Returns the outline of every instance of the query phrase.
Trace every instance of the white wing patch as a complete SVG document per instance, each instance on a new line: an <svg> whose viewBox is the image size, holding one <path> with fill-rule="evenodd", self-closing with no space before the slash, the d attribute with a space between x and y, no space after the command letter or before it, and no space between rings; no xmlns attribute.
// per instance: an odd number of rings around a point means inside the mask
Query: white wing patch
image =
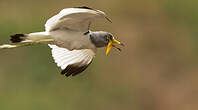
<svg viewBox="0 0 198 110"><path fill-rule="evenodd" d="M57 66L62 67L60 68L64 71L62 71L62 74L65 74L66 72L66 76L75 75L81 72L86 69L91 62L95 55L94 51L90 49L74 50L71 51L65 48L61 48L55 45L50 45L49 43L49 47L52 48L52 55L54 59L57 64ZM75 69L77 70L74 70Z"/></svg>

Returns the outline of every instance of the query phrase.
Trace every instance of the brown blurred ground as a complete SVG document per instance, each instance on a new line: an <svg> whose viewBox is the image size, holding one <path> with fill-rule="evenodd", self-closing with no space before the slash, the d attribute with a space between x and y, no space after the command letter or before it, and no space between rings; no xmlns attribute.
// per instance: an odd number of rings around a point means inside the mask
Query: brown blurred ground
<svg viewBox="0 0 198 110"><path fill-rule="evenodd" d="M12 109L21 110L55 110L80 110L139 110L198 110L198 89L197 85L198 81L197 57L198 53L197 48L197 29L198 25L197 21L198 15L197 7L198 1L171 0L161 1L153 0L149 1L145 0L116 0L108 1L104 0L96 1L90 0L86 1L46 0L41 1L37 0L20 0L16 1L6 0L0 2L0 34L1 38L0 43L8 42L9 35L16 33L26 33L36 31L43 31L45 22L48 18L57 13L63 8L85 5L104 11L114 22L111 24L102 20L98 20L91 25L92 30L104 30L113 33L115 37L124 42L126 46L121 53L113 49L107 58L104 54L106 49L99 49L98 54L93 63L87 70L77 77L65 78L59 74L60 70L53 62L49 48L45 45L9 50L0 51L0 110L8 110Z"/></svg>

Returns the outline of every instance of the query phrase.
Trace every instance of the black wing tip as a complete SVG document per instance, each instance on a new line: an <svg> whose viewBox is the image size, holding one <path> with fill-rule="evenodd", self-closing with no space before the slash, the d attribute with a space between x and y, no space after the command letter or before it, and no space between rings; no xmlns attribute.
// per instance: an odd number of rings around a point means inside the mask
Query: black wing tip
<svg viewBox="0 0 198 110"><path fill-rule="evenodd" d="M98 11L94 9L86 6L81 6L79 7L74 7L74 8L87 9ZM112 20L106 16L105 17L107 20L108 21L111 23L112 23Z"/></svg>
<svg viewBox="0 0 198 110"><path fill-rule="evenodd" d="M24 40L23 37L25 37L25 34L16 34L9 36L11 37L10 40L12 43L16 43L20 42Z"/></svg>
<svg viewBox="0 0 198 110"><path fill-rule="evenodd" d="M61 72L61 74L66 76L67 77L72 76L70 75L74 76L84 71L88 66L89 65L79 66L81 67L77 66L69 65L68 67Z"/></svg>
<svg viewBox="0 0 198 110"><path fill-rule="evenodd" d="M66 69L62 70L61 73L61 74L66 76L67 77L71 76L75 76L84 71L89 65L90 64L92 63L90 63L86 65L79 66L79 64L72 64L67 66Z"/></svg>
<svg viewBox="0 0 198 110"><path fill-rule="evenodd" d="M95 9L85 6L81 6L79 7L73 7L75 8L88 9L93 10Z"/></svg>

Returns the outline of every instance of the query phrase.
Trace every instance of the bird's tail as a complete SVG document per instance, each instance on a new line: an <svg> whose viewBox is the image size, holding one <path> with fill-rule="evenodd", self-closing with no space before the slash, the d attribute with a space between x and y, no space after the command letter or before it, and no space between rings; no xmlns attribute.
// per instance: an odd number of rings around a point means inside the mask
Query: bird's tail
<svg viewBox="0 0 198 110"><path fill-rule="evenodd" d="M10 40L12 43L16 43L21 42L25 40L24 37L25 39L25 34L17 34L9 36L11 37Z"/></svg>
<svg viewBox="0 0 198 110"><path fill-rule="evenodd" d="M16 34L9 36L11 37L10 40L12 43L29 42L33 42L39 40L50 39L50 36L45 32L35 32L37 33L23 34Z"/></svg>
<svg viewBox="0 0 198 110"><path fill-rule="evenodd" d="M54 42L54 38L53 40L49 35L44 32L36 32L38 33L22 34L18 34L12 35L10 41L13 43L11 44L6 44L0 45L0 49L7 49L21 47L27 46L31 46L37 44L47 44L53 42Z"/></svg>

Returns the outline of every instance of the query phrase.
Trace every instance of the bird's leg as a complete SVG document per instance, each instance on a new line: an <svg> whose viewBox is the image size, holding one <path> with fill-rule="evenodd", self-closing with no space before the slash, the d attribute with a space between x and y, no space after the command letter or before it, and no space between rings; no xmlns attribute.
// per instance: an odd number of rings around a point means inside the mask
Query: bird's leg
<svg viewBox="0 0 198 110"><path fill-rule="evenodd" d="M54 39L45 39L41 40L37 40L29 42L25 42L17 43L13 44L15 43L11 44L6 44L0 45L0 49L9 49L14 48L27 46L31 46L37 44L44 44L49 43L54 41Z"/></svg>

